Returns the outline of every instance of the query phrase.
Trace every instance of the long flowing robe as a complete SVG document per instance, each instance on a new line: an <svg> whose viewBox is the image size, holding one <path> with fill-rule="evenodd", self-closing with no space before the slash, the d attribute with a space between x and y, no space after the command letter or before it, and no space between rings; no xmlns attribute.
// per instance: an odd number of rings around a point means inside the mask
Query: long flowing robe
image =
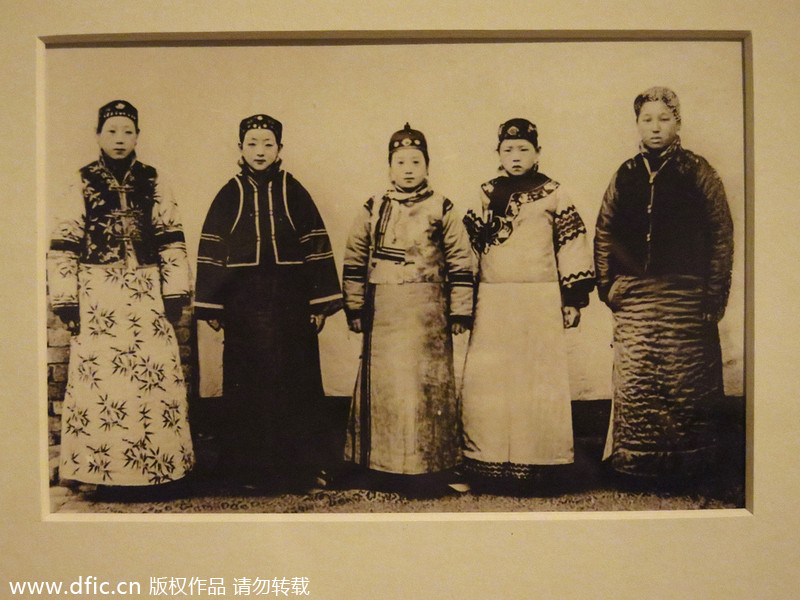
<svg viewBox="0 0 800 600"><path fill-rule="evenodd" d="M318 417L323 392L317 334L310 322L311 314L331 315L342 307L341 291L327 230L313 200L303 186L277 162L261 173L243 164L241 171L224 185L211 204L202 230L198 255L196 312L198 319L218 319L224 324L223 385L226 419L220 426L224 444L224 461L232 474L260 480L305 474L321 467L324 423Z"/></svg>
<svg viewBox="0 0 800 600"><path fill-rule="evenodd" d="M718 413L724 400L721 351L717 321L722 317L729 293L733 255L733 227L723 185L718 175L702 157L682 148L678 139L660 154L643 151L620 167L606 191L596 225L595 258L598 271L598 293L614 313L614 357L612 414L605 455L614 469L624 473L648 476L683 476L705 471L716 462Z"/></svg>
<svg viewBox="0 0 800 600"><path fill-rule="evenodd" d="M535 171L519 177L500 177L482 185L483 219L471 213L464 219L480 257L475 322L467 354L462 391L465 471L486 478L526 479L531 476L535 465L563 464L573 462L573 439L566 341L563 326L562 305L584 307L594 283L591 249L585 227L572 201L559 183Z"/></svg>
<svg viewBox="0 0 800 600"><path fill-rule="evenodd" d="M80 169L80 184L74 188L66 214L60 216L48 253L48 282L51 305L55 311L79 309L80 332L71 338L68 378L62 416L60 478L107 485L149 485L179 479L193 467L194 457L187 415L188 410L184 377L173 327L164 315L164 300L189 301L190 278L184 238L176 205L155 169L133 159L128 170L119 180L109 167L106 156Z"/></svg>
<svg viewBox="0 0 800 600"><path fill-rule="evenodd" d="M459 459L459 409L455 387L450 323L457 321L471 324L474 266L467 236L451 202L425 185L411 194L392 189L367 201L356 219L347 243L344 265L345 309L350 319L360 318L364 328L363 350L353 400L344 458L374 470L400 474L432 473L454 467Z"/></svg>

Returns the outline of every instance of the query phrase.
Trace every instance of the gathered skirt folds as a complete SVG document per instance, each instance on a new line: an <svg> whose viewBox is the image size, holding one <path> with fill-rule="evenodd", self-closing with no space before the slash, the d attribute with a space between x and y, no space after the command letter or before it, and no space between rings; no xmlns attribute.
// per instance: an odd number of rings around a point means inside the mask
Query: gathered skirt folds
<svg viewBox="0 0 800 600"><path fill-rule="evenodd" d="M194 457L188 421L186 391L177 342L172 326L164 315L158 268L154 266L131 269L120 266L80 265L78 273L80 316L80 331L71 341L68 380L62 412L60 478L95 484L133 486L165 483L182 477L193 467Z"/></svg>
<svg viewBox="0 0 800 600"><path fill-rule="evenodd" d="M703 287L700 278L681 276L650 278L624 276L616 279L608 297L614 313L614 357L612 414L605 454L614 469L623 473L648 476L684 476L705 472L716 460L718 414L724 399L720 342L717 324L702 320Z"/></svg>
<svg viewBox="0 0 800 600"><path fill-rule="evenodd" d="M554 465L572 463L574 458L572 422L566 342L563 326L560 290L557 282L529 283L497 283L481 282L478 289L475 322L467 354L462 392L464 440L464 467L467 473L486 478L520 480L531 478L537 465Z"/></svg>
<svg viewBox="0 0 800 600"><path fill-rule="evenodd" d="M369 284L367 292L369 308L365 320L364 343L359 372L355 388L344 458L371 469L389 473L412 475L438 472L454 467L459 459L459 413L454 380L452 343L447 317L447 299L443 283L405 283L401 284Z"/></svg>
<svg viewBox="0 0 800 600"><path fill-rule="evenodd" d="M222 452L220 469L234 478L259 483L307 476L321 467L321 449L324 438L319 415L320 403L324 400L317 335L310 321L307 284L300 267L267 265L238 268L229 281L225 299L223 369L224 420L221 424Z"/></svg>

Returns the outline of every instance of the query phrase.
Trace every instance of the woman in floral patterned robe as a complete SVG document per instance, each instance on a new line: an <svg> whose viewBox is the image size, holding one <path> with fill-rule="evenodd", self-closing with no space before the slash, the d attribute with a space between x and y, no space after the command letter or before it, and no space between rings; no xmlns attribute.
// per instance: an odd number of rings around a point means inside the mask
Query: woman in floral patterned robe
<svg viewBox="0 0 800 600"><path fill-rule="evenodd" d="M189 272L184 239L174 200L168 195L156 169L138 161L134 151L139 131L137 110L126 101L113 101L100 109L97 131L101 157L79 170L80 184L74 187L67 213L60 216L50 246L47 264L51 307L72 332L68 378L62 416L60 478L110 486L142 486L166 483L183 477L193 466L194 458L187 416L186 388L175 333L169 320L177 320L190 297Z"/></svg>

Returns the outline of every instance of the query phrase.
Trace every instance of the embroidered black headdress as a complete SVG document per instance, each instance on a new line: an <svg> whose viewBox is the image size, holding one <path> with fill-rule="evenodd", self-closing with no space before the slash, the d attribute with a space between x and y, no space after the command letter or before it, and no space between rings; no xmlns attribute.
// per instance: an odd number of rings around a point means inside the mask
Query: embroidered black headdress
<svg viewBox="0 0 800 600"><path fill-rule="evenodd" d="M522 139L531 142L536 149L539 150L538 139L538 132L535 124L523 118L513 118L500 125L498 132L498 150L500 144L507 139Z"/></svg>
<svg viewBox="0 0 800 600"><path fill-rule="evenodd" d="M282 124L277 120L265 114L256 114L241 121L239 128L239 140L242 142L247 131L254 129L264 129L272 131L274 133L277 143L280 144L282 137Z"/></svg>
<svg viewBox="0 0 800 600"><path fill-rule="evenodd" d="M115 116L121 116L126 117L132 120L138 133L139 129L138 122L138 111L133 105L126 101L122 100L114 100L101 107L98 114L98 118L97 133L100 133L106 120Z"/></svg>
<svg viewBox="0 0 800 600"><path fill-rule="evenodd" d="M412 129L409 123L406 123L404 128L394 133L391 137L389 143L389 160L391 163L391 157L394 152L400 149L407 148L415 148L422 152L427 165L429 162L427 143L424 134L420 131Z"/></svg>

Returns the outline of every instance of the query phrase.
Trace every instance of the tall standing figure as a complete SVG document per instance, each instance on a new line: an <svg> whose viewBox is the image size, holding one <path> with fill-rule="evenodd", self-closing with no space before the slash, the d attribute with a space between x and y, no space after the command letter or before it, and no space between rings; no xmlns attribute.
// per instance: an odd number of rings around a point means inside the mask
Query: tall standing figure
<svg viewBox="0 0 800 600"><path fill-rule="evenodd" d="M363 333L363 349L347 436L346 459L379 472L406 475L440 473L455 466L459 458L459 413L454 379L452 333L459 334L471 326L474 267L466 233L449 200L428 186L428 151L425 135L407 125L392 135L389 144L390 188L368 200L361 209L348 239L344 263L345 308L351 330Z"/></svg>
<svg viewBox="0 0 800 600"><path fill-rule="evenodd" d="M170 321L177 321L190 298L190 278L184 238L175 203L156 169L137 160L135 149L139 132L138 110L129 103L118 99L100 108L97 129L100 158L79 170L80 184L75 187L69 214L62 215L51 241L48 257L48 283L52 309L74 334L71 341L68 381L62 415L60 478L110 486L141 486L165 483L182 478L193 466L193 448L188 424L186 390L176 337Z"/></svg>
<svg viewBox="0 0 800 600"><path fill-rule="evenodd" d="M256 114L241 121L239 129L240 170L222 187L210 206L202 230L198 254L196 315L216 329L224 328L223 383L226 421L221 424L223 441L222 466L235 479L246 485L264 485L277 489L310 487L324 464L325 425L318 416L323 393L317 335L328 316L342 308L341 291L328 234L316 206L306 189L289 173L281 168L282 124L266 114Z"/></svg>
<svg viewBox="0 0 800 600"><path fill-rule="evenodd" d="M700 474L714 464L717 443L716 420L723 396L721 350L717 323L724 314L730 287L733 255L733 226L723 185L718 175L704 158L682 147L679 136L681 117L678 96L667 88L653 86L634 99L636 122L641 139L639 154L623 163L612 179L604 197L597 221L595 247L599 297L612 309L614 321L613 411L605 454L614 470L627 474L664 478Z"/></svg>
<svg viewBox="0 0 800 600"><path fill-rule="evenodd" d="M562 185L537 170L540 150L537 127L527 119L515 118L500 125L498 151L502 175L482 185L482 218L469 211L464 220L480 260L475 323L466 359L462 394L464 434L464 472L478 484L529 483L535 479L537 466L573 463L573 438L565 329L578 326L581 308L587 305L594 282L591 248L583 221Z"/></svg>

